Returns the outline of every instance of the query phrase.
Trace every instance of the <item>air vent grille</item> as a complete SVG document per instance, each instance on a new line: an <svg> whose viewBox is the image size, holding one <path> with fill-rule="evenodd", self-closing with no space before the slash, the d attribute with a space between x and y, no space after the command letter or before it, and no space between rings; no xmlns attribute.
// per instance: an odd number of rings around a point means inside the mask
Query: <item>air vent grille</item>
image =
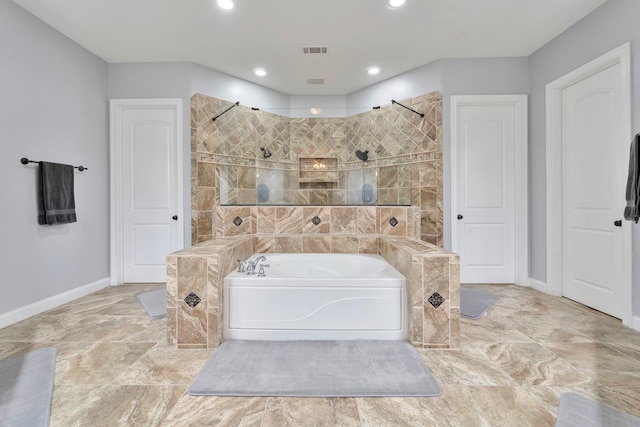
<svg viewBox="0 0 640 427"><path fill-rule="evenodd" d="M317 78L310 78L312 79L307 79L307 84L316 85L321 85L325 83L325 79Z"/></svg>
<svg viewBox="0 0 640 427"><path fill-rule="evenodd" d="M302 48L303 54L308 55L323 54L327 54L327 47L319 46L306 46Z"/></svg>

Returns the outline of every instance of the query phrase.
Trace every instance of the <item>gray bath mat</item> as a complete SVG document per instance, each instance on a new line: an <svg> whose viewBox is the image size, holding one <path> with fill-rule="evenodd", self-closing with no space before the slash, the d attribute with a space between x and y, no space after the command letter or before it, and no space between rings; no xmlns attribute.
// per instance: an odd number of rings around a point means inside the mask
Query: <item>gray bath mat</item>
<svg viewBox="0 0 640 427"><path fill-rule="evenodd" d="M150 317L156 319L167 317L167 296L165 288L160 290L152 291L137 295L137 299Z"/></svg>
<svg viewBox="0 0 640 427"><path fill-rule="evenodd" d="M212 355L187 391L193 395L242 396L334 397L379 397L386 396L409 397L429 397L441 395L441 388L414 348L405 341L257 341L231 340L223 343Z"/></svg>
<svg viewBox="0 0 640 427"><path fill-rule="evenodd" d="M51 403L54 385L55 365L57 350L51 347L8 358L0 361L0 426L49 426Z"/></svg>
<svg viewBox="0 0 640 427"><path fill-rule="evenodd" d="M466 288L460 288L460 315L464 317L476 320L480 318L497 300L498 296L490 293L478 290Z"/></svg>
<svg viewBox="0 0 640 427"><path fill-rule="evenodd" d="M640 418L625 413L582 396L571 393L564 393L561 397L555 427L640 427Z"/></svg>

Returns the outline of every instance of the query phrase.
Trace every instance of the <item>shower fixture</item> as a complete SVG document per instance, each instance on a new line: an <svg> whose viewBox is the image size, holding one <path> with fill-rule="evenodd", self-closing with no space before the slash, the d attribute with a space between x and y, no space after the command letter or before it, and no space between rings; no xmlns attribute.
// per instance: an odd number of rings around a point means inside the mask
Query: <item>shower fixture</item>
<svg viewBox="0 0 640 427"><path fill-rule="evenodd" d="M233 108L240 105L239 101L238 101L219 114L212 118L212 122L213 120L214 122L221 116Z"/></svg>
<svg viewBox="0 0 640 427"><path fill-rule="evenodd" d="M260 150L263 151L263 156L264 158L268 158L272 156L272 153L267 149L263 147L260 147Z"/></svg>
<svg viewBox="0 0 640 427"><path fill-rule="evenodd" d="M357 158L364 162L368 160L368 150L364 151L356 150L355 155L356 153Z"/></svg>
<svg viewBox="0 0 640 427"><path fill-rule="evenodd" d="M391 99L392 104L396 104L412 112L421 116L422 117L426 116L425 115L424 113L421 113L415 110L400 103L392 99L392 101Z"/></svg>

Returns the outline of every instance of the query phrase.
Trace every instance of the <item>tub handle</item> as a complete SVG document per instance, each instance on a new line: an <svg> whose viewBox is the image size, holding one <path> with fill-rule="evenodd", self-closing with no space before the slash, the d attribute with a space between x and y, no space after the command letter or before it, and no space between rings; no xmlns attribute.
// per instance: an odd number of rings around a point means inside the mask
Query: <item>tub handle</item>
<svg viewBox="0 0 640 427"><path fill-rule="evenodd" d="M265 277L265 271L263 267L261 266L259 269L258 273L258 277Z"/></svg>
<svg viewBox="0 0 640 427"><path fill-rule="evenodd" d="M236 259L239 264L237 272L242 273L246 271L246 267L248 264L249 263L240 259Z"/></svg>

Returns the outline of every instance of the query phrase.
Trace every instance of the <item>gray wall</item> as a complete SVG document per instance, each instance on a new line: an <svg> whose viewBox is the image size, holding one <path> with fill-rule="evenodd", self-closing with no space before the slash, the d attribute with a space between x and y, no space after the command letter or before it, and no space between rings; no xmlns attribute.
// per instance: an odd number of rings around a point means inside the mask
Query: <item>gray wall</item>
<svg viewBox="0 0 640 427"><path fill-rule="evenodd" d="M392 99L399 101L405 99L436 91L442 91L442 74L440 61L437 61L393 77L346 95L346 107L348 116L371 110L375 106L382 106L390 104Z"/></svg>
<svg viewBox="0 0 640 427"><path fill-rule="evenodd" d="M640 41L640 26L637 21L640 16L640 0L610 0L609 1L529 57L530 77L530 140L530 242L530 277L546 282L546 248L545 229L546 225L545 164L545 85L569 72L626 42L631 41L632 57L632 134L640 132ZM633 266L640 266L640 229L634 223L633 228ZM634 314L640 313L640 270L634 267L633 278L634 288Z"/></svg>
<svg viewBox="0 0 640 427"><path fill-rule="evenodd" d="M107 278L109 274L109 218L107 64L10 1L2 0L0 4L0 95L0 160L0 199L2 203L0 214L1 233L0 244L0 263L3 279L0 285L0 313L5 313L61 293ZM37 224L36 181L38 174L38 165L23 166L19 162L20 157L86 166L88 171L75 173L75 197L78 223L50 226Z"/></svg>
<svg viewBox="0 0 640 427"><path fill-rule="evenodd" d="M287 116L289 113L289 108L290 96L286 94L243 80L236 77L195 64L191 64L191 94L200 93L209 96L228 101L233 102L239 101L241 105L258 108L278 114Z"/></svg>
<svg viewBox="0 0 640 427"><path fill-rule="evenodd" d="M307 96L301 95L292 95L290 98L290 109L288 116L292 118L315 118L319 117L326 118L343 118L349 115L346 109L346 97L338 95L336 96L327 96L311 95ZM310 107L321 108L321 113L317 115L313 115L310 111Z"/></svg>

